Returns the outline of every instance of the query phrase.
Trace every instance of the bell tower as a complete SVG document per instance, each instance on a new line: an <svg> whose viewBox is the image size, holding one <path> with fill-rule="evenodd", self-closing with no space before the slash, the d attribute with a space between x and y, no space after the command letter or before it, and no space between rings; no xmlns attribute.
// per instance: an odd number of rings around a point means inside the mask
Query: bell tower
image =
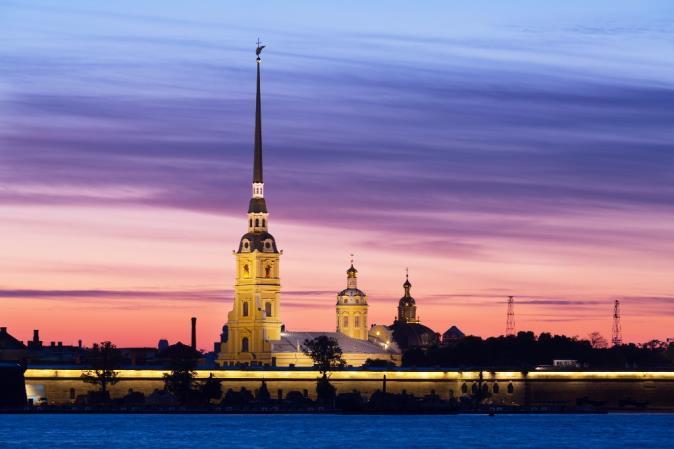
<svg viewBox="0 0 674 449"><path fill-rule="evenodd" d="M368 330L367 317L368 307L366 294L357 287L357 272L351 259L351 265L347 272L347 288L341 291L337 296L336 312L337 324L337 331L345 335L357 339L368 340Z"/></svg>
<svg viewBox="0 0 674 449"><path fill-rule="evenodd" d="M236 279L234 289L234 308L228 313L227 332L227 341L222 344L218 360L219 365L247 364L252 365L273 365L271 341L280 339L281 326L280 311L280 283L279 260L281 252L277 248L274 237L268 232L268 213L264 196L262 149L260 77L261 53L264 47L258 41L256 50L257 80L252 195L249 203L248 214L248 232L242 236L238 248L235 252L236 264Z"/></svg>

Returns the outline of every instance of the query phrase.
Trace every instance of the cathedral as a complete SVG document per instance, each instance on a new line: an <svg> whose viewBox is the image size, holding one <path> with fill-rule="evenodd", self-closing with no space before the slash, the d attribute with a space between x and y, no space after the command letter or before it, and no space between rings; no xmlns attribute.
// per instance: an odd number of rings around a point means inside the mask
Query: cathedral
<svg viewBox="0 0 674 449"><path fill-rule="evenodd" d="M368 307L366 294L357 286L357 271L352 262L346 273L346 288L337 295L336 312L336 332L288 332L283 327L281 317L280 255L275 239L269 232L269 215L264 194L260 74L262 47L258 45L256 62L257 74L252 192L247 215L248 230L241 238L235 254L236 264L236 276L234 290L234 303L223 330L217 361L219 366L233 366L242 365L253 366L308 367L313 366L313 361L302 352L303 341L323 335L336 339L343 353L343 357L348 366L361 366L367 359L388 361L396 364L400 363L400 351L388 342L379 340L370 341L367 312Z"/></svg>

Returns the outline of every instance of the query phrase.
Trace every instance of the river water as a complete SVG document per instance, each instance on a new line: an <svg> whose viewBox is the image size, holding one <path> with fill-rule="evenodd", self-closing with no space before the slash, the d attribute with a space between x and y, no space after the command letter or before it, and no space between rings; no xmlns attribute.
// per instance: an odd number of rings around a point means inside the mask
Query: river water
<svg viewBox="0 0 674 449"><path fill-rule="evenodd" d="M160 448L164 449L181 448L247 448L363 448L424 448L503 448L507 449L528 448L535 449L570 448L617 449L674 448L674 414L544 415L428 415L188 415L58 415L52 414L0 415L0 448Z"/></svg>

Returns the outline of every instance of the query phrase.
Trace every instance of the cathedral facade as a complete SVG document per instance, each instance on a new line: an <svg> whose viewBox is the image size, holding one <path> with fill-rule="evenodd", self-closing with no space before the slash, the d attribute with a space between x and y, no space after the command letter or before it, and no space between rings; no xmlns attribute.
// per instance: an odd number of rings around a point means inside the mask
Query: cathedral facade
<svg viewBox="0 0 674 449"><path fill-rule="evenodd" d="M257 47L256 54L257 78L252 191L247 217L248 230L239 241L238 248L235 252L236 270L233 308L228 314L227 324L224 328L216 363L223 366L313 366L313 361L302 352L303 342L324 334L336 339L348 366L359 366L369 359L378 359L398 363L401 355L385 345L368 340L367 304L366 294L357 288L357 271L352 264L347 271L347 288L337 295L336 313L337 321L336 332L286 332L281 321L281 299L280 252L273 236L269 232L269 216L264 193L260 74L262 47Z"/></svg>

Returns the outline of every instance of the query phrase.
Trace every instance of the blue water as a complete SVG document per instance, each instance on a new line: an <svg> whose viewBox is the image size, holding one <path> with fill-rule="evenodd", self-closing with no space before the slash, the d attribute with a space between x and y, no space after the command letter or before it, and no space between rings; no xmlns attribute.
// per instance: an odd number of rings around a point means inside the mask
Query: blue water
<svg viewBox="0 0 674 449"><path fill-rule="evenodd" d="M607 415L502 415L491 417L483 415L422 416L336 415L0 415L0 448L161 448L197 448L201 449L220 448L355 448L369 449L378 448L503 448L507 449L524 448L538 449L565 448L617 449L674 448L674 414L611 414Z"/></svg>

